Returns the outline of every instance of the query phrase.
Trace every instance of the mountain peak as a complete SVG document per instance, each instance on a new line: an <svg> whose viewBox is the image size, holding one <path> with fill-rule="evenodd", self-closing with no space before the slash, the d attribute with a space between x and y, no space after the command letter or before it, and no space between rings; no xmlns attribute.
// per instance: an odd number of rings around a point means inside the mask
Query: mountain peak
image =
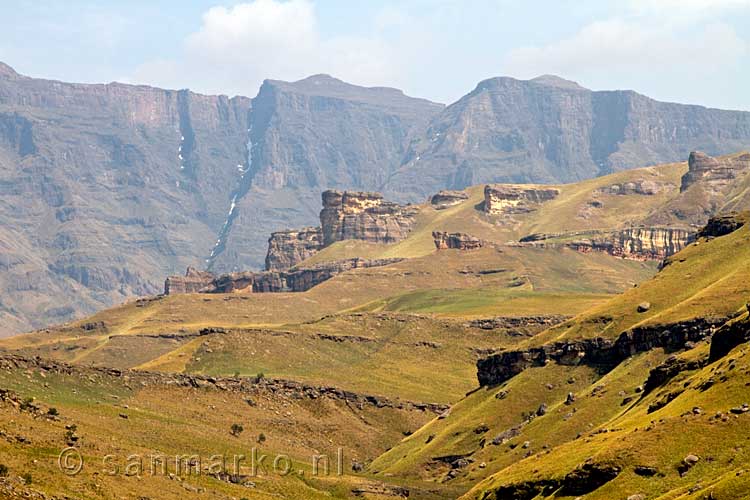
<svg viewBox="0 0 750 500"><path fill-rule="evenodd" d="M10 66L2 62L0 62L0 76L7 76L16 77L20 75Z"/></svg>
<svg viewBox="0 0 750 500"><path fill-rule="evenodd" d="M577 89L585 89L575 81L568 80L558 76L550 74L544 74L530 80L528 80L534 83L562 88Z"/></svg>

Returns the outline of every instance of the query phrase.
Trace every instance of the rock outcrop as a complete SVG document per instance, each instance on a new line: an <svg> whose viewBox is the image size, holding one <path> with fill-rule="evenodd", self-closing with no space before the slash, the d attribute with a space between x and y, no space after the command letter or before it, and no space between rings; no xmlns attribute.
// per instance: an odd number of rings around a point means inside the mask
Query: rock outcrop
<svg viewBox="0 0 750 500"><path fill-rule="evenodd" d="M199 288L199 282L182 284L185 278L181 277L171 277L167 279L165 286L165 294L188 293L261 293L304 292L323 282L328 280L337 275L352 269L385 266L401 261L399 258L368 260L370 259L354 258L319 264L308 268L294 268L284 271L248 272L239 272L226 274L216 277L208 273L203 273L200 283L205 285ZM207 283L204 281L210 277Z"/></svg>
<svg viewBox="0 0 750 500"><path fill-rule="evenodd" d="M442 210L461 203L468 199L468 195L463 191L451 190L442 190L430 198L431 205L437 210Z"/></svg>
<svg viewBox="0 0 750 500"><path fill-rule="evenodd" d="M680 251L692 242L695 236L692 231L680 228L634 227L615 231L583 231L567 233L543 234L534 234L526 236L520 239L520 244L525 245L544 247L567 247L583 253L596 252L603 252L613 256L631 260L647 261L652 260L660 261Z"/></svg>
<svg viewBox="0 0 750 500"><path fill-rule="evenodd" d="M326 398L343 401L358 405L365 405L376 408L391 408L430 412L438 414L446 410L448 406L440 404L415 402L404 400L393 400L380 396L357 393L330 386L315 386L289 380L260 377L219 377L178 373L151 372L143 370L137 370L81 366L38 357L31 358L12 354L0 354L0 369L18 371L32 370L44 373L54 373L83 378L92 383L102 383L112 378L120 379L128 384L137 385L141 387L186 387L209 391L213 390L251 394L257 391L267 391L275 394L298 398L311 399Z"/></svg>
<svg viewBox="0 0 750 500"><path fill-rule="evenodd" d="M268 241L268 250L265 261L265 270L270 271L288 269L298 264L311 257L323 247L322 242L322 232L320 227L313 228L304 228L300 230L291 230L276 232L272 233Z"/></svg>
<svg viewBox="0 0 750 500"><path fill-rule="evenodd" d="M559 194L559 190L554 188L531 187L515 185L503 185L496 184L492 185L486 185L484 191L484 211L491 215L506 214L525 213L535 210L540 204L553 199Z"/></svg>
<svg viewBox="0 0 750 500"><path fill-rule="evenodd" d="M466 250L472 250L484 247L489 245L489 243L470 235L463 233L451 233L435 231L432 234L435 246L439 250L451 249Z"/></svg>
<svg viewBox="0 0 750 500"><path fill-rule="evenodd" d="M384 200L382 194L370 192L358 192L329 190L324 192L322 196L323 206L320 217L324 246L343 240L360 240L372 243L393 243L406 238L414 223L418 208L411 206L404 206Z"/></svg>
<svg viewBox="0 0 750 500"><path fill-rule="evenodd" d="M327 190L321 194L323 207L320 213L320 227L291 230L273 233L268 242L268 250L266 258L266 270L279 270L288 269L297 265L333 243L346 240L358 240L373 243L395 243L407 237L414 224L419 208L411 205L404 206L384 200L380 193Z"/></svg>
<svg viewBox="0 0 750 500"><path fill-rule="evenodd" d="M698 232L697 236L703 238L720 237L731 233L743 227L748 219L750 219L750 213L741 214L734 212L736 213L725 214L710 218L706 225L702 230Z"/></svg>
<svg viewBox="0 0 750 500"><path fill-rule="evenodd" d="M598 192L613 195L635 195L652 196L664 191L670 187L674 187L674 185L670 184L669 185L656 182L651 180L638 179L633 181L619 184L613 184L599 189Z"/></svg>
<svg viewBox="0 0 750 500"><path fill-rule="evenodd" d="M191 293L198 293L207 287L211 285L215 277L212 273L204 271L199 271L192 267L188 267L184 276L170 276L165 280L164 289L164 294L167 295Z"/></svg>
<svg viewBox="0 0 750 500"><path fill-rule="evenodd" d="M688 164L688 172L682 177L680 191L684 192L690 187L695 184L700 184L708 191L717 192L722 190L735 179L738 175L750 171L750 153L732 157L720 158L714 158L702 152L695 151L690 153Z"/></svg>
<svg viewBox="0 0 750 500"><path fill-rule="evenodd" d="M688 342L700 341L711 335L726 319L697 319L680 323L653 327L637 327L622 333L617 339L595 338L552 343L526 350L501 352L479 360L477 364L477 376L481 386L490 386L502 383L530 367L543 366L550 361L563 365L574 365L583 364L607 370L611 369L627 358L635 354L657 348L663 348L668 351L674 351L684 348Z"/></svg>
<svg viewBox="0 0 750 500"><path fill-rule="evenodd" d="M615 256L631 260L655 260L660 261L678 252L687 246L693 240L693 233L685 229L663 228L629 228L623 230L570 242L565 245L579 252L601 251Z"/></svg>

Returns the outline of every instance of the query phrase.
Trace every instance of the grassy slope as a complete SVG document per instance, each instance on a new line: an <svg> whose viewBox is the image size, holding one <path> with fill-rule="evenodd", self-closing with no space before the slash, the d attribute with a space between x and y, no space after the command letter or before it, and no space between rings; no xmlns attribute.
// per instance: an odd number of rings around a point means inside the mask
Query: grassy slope
<svg viewBox="0 0 750 500"><path fill-rule="evenodd" d="M131 386L122 378L74 373L67 375L31 370L22 375L4 370L0 373L0 386L15 391L24 398L34 397L43 410L53 406L59 410L60 420L40 419L0 401L0 429L10 438L0 440L0 462L8 467L11 475L32 474L33 488L50 493L84 499L103 498L140 498L179 499L189 495L181 483L160 475L143 474L141 478L124 476L124 470L129 454L140 454L147 462L150 454L178 455L200 455L204 468L213 454L244 454L249 456L253 447L271 457L282 452L294 460L294 471L303 470L310 474L313 454L325 454L335 458L338 447L343 447L345 475L314 479L294 474L283 476L268 472L252 479L257 485L251 489L225 483L209 477L183 477L187 484L205 489L209 498L348 498L352 487L370 482L366 478L349 476L351 460L363 461L385 449L406 431L416 427L428 416L422 412L373 407L369 405L359 408L335 400L295 398L258 389L250 395L255 406L246 403L247 394L204 389L157 386ZM85 460L84 472L74 477L65 477L58 468L57 456L65 446L65 425L76 424L80 441L77 446ZM102 457L112 453L122 473L109 477ZM236 438L229 431L232 423L241 423L246 430ZM256 442L260 432L267 438L261 445ZM28 442L18 442L14 436L23 436Z"/></svg>
<svg viewBox="0 0 750 500"><path fill-rule="evenodd" d="M666 324L698 317L722 317L732 314L745 304L750 296L750 268L746 264L750 259L750 224L729 235L708 241L699 241L669 259L666 267L650 280L580 315L570 322L551 329L533 340L535 344L558 339L603 336L615 337L625 330L639 325ZM646 313L639 313L636 306L643 302L651 303L651 309Z"/></svg>
<svg viewBox="0 0 750 500"><path fill-rule="evenodd" d="M745 344L727 358L701 370L681 374L666 386L643 398L634 389L646 380L649 370L668 357L661 349L634 356L601 378L595 372L582 367L564 367L554 364L527 370L498 387L480 389L454 405L448 418L434 420L374 461L370 469L382 475L395 474L443 482L449 469L434 458L449 455L470 455L473 460L449 484L472 490L466 498L484 498L482 493L502 485L538 479L561 478L592 456L598 461L613 461L626 468L620 477L585 498L618 498L641 492L648 498L704 498L699 495L686 495L688 488L704 482L700 490L704 496L716 484L717 491L739 491L750 486L750 481L733 475L743 452L734 447L750 438L745 421L749 416L731 417L728 422L710 421L708 417L748 401L746 388L750 383L750 357ZM672 258L669 266L643 285L575 318L570 323L544 332L525 342L536 344L555 339L602 335L614 336L638 323L659 323L736 313L750 296L747 263L750 232L747 226L732 234L694 245ZM522 428L522 434L499 446L488 444L497 434L523 421L522 413L533 411L543 403L548 405L547 413ZM675 468L689 452L713 459L688 474L693 479L681 480ZM645 479L632 473L635 465L656 466L666 478ZM680 395L664 408L648 415L648 405L672 393ZM707 356L708 342L679 355L687 359L701 359ZM646 314L636 313L635 306L646 299L655 306ZM709 390L697 389L709 376L721 382ZM701 417L681 416L698 405L704 411ZM612 326L604 327L594 319L610 315ZM568 390L577 396L574 405L563 404ZM501 391L509 391L504 400L494 397ZM486 432L475 432L481 423L490 429ZM610 429L606 434L594 433L599 429ZM741 498L729 495L716 498ZM519 445L528 441L528 449Z"/></svg>

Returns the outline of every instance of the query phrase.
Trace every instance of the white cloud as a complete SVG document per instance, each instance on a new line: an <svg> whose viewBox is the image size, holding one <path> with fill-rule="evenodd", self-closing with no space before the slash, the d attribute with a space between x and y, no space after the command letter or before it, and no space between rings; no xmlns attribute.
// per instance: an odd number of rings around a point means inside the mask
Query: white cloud
<svg viewBox="0 0 750 500"><path fill-rule="evenodd" d="M528 77L550 72L573 76L609 73L643 72L654 77L659 74L700 67L702 71L713 70L736 63L747 51L747 45L728 24L714 23L701 26L693 26L687 31L666 29L664 25L657 23L647 24L640 20L613 19L589 24L572 36L541 47L524 47L511 50L505 59L505 68L513 74Z"/></svg>
<svg viewBox="0 0 750 500"><path fill-rule="evenodd" d="M351 82L369 85L383 85L392 80L395 71L392 67L391 48L379 38L361 36L351 37L323 37L319 29L313 4L307 0L257 0L230 7L213 7L204 14L200 29L188 36L184 43L182 55L179 59L167 61L151 61L140 66L128 80L170 87L189 87L203 92L254 95L264 78L294 80L316 73L329 73Z"/></svg>
<svg viewBox="0 0 750 500"><path fill-rule="evenodd" d="M682 11L702 11L709 10L716 11L722 9L750 8L750 0L630 0L630 6L637 11L643 12L652 11L678 13Z"/></svg>

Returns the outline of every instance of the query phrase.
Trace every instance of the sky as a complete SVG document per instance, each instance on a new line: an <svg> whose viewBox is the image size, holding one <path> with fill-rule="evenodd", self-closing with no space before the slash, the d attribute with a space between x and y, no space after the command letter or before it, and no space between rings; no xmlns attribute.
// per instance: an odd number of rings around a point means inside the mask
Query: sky
<svg viewBox="0 0 750 500"><path fill-rule="evenodd" d="M750 109L750 0L356 0L147 0L1 0L0 11L4 36L0 37L0 60L25 75L76 82L101 83L116 81L179 89L188 88L201 93L255 96L263 79L297 80L316 73L326 73L357 85L398 87L408 94L449 104L472 90L480 80L497 76L531 78L543 74L555 74L593 89L632 89L657 99L731 109Z"/></svg>

